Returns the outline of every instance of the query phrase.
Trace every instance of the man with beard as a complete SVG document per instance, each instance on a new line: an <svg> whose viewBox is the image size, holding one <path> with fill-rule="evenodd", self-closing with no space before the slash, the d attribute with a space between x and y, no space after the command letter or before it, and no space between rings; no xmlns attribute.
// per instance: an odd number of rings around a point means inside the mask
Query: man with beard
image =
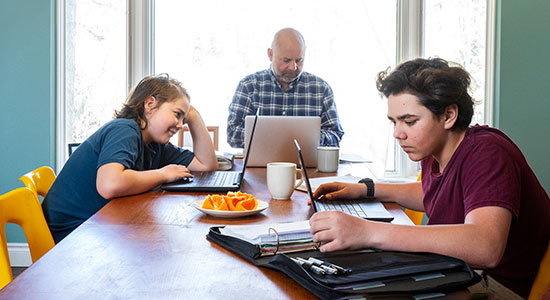
<svg viewBox="0 0 550 300"><path fill-rule="evenodd" d="M244 147L244 120L246 116L255 114L259 108L259 115L292 116L321 116L321 132L320 145L333 146L338 146L344 133L339 120L332 90L326 82L317 76L302 71L305 53L305 42L303 36L293 28L285 28L275 34L271 47L267 52L271 64L270 68L247 76L240 81L230 105L227 130L227 141L233 147L240 148Z"/></svg>

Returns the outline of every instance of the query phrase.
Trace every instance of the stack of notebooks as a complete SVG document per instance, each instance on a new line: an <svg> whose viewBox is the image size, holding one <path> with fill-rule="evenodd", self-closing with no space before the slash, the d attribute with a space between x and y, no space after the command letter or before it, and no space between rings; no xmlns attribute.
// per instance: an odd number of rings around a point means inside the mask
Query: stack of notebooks
<svg viewBox="0 0 550 300"><path fill-rule="evenodd" d="M465 289L469 286L480 281L480 276L471 270L465 262L457 258L431 253L422 253L391 251L372 249L323 253L319 251L310 234L308 220L299 222L270 224L223 226L215 226L210 228L207 238L258 266L273 269L283 273L322 299L345 299L363 297L370 299L404 299L421 298L434 293L441 294Z"/></svg>
<svg viewBox="0 0 550 300"><path fill-rule="evenodd" d="M258 256L273 255L280 253L287 253L311 250L317 249L317 244L312 241L313 237L310 232L309 227L309 221L304 221L289 223L265 224L242 226L225 226L219 230L221 234L247 241L251 247L251 251L259 250Z"/></svg>

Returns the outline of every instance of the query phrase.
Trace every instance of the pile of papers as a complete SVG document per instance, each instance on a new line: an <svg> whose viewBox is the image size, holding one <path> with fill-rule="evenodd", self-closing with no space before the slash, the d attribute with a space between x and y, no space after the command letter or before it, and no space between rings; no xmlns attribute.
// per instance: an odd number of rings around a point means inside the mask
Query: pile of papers
<svg viewBox="0 0 550 300"><path fill-rule="evenodd" d="M310 232L309 220L294 222L270 224L246 225L230 225L220 228L220 232L225 235L241 239L258 246L263 254L267 255L281 252L285 253L315 249L317 248L317 244L313 242L313 237Z"/></svg>

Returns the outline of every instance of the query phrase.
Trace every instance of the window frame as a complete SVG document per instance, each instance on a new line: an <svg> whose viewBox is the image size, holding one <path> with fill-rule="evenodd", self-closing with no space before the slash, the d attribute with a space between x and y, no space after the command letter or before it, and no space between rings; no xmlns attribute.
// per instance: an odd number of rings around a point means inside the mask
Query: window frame
<svg viewBox="0 0 550 300"><path fill-rule="evenodd" d="M128 92L145 76L153 74L155 69L154 62L154 16L155 0L127 0L127 64L126 87ZM423 56L423 23L423 13L426 5L423 0L397 0L397 22L396 61L400 62L411 58ZM65 134L66 121L65 66L65 33L66 25L65 14L66 0L57 0L56 33L57 43L56 114L56 164L57 172L61 169L68 157ZM487 0L486 41L486 54L484 117L485 124L492 126L493 122L494 71L496 4L496 0ZM419 164L409 160L398 144L394 143L395 151L394 162L395 170L385 172L385 178L392 180L400 178L415 179L419 170Z"/></svg>

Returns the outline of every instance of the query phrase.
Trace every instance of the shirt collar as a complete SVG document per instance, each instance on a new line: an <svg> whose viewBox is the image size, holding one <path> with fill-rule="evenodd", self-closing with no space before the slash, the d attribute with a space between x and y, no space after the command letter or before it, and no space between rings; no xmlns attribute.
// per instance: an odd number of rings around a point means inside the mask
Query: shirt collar
<svg viewBox="0 0 550 300"><path fill-rule="evenodd" d="M272 81L282 89L282 87L280 83L275 76L272 65L270 65L270 73ZM303 71L302 71L297 78L290 82L289 85L289 89L288 91L292 90L296 84L301 78L303 74Z"/></svg>

